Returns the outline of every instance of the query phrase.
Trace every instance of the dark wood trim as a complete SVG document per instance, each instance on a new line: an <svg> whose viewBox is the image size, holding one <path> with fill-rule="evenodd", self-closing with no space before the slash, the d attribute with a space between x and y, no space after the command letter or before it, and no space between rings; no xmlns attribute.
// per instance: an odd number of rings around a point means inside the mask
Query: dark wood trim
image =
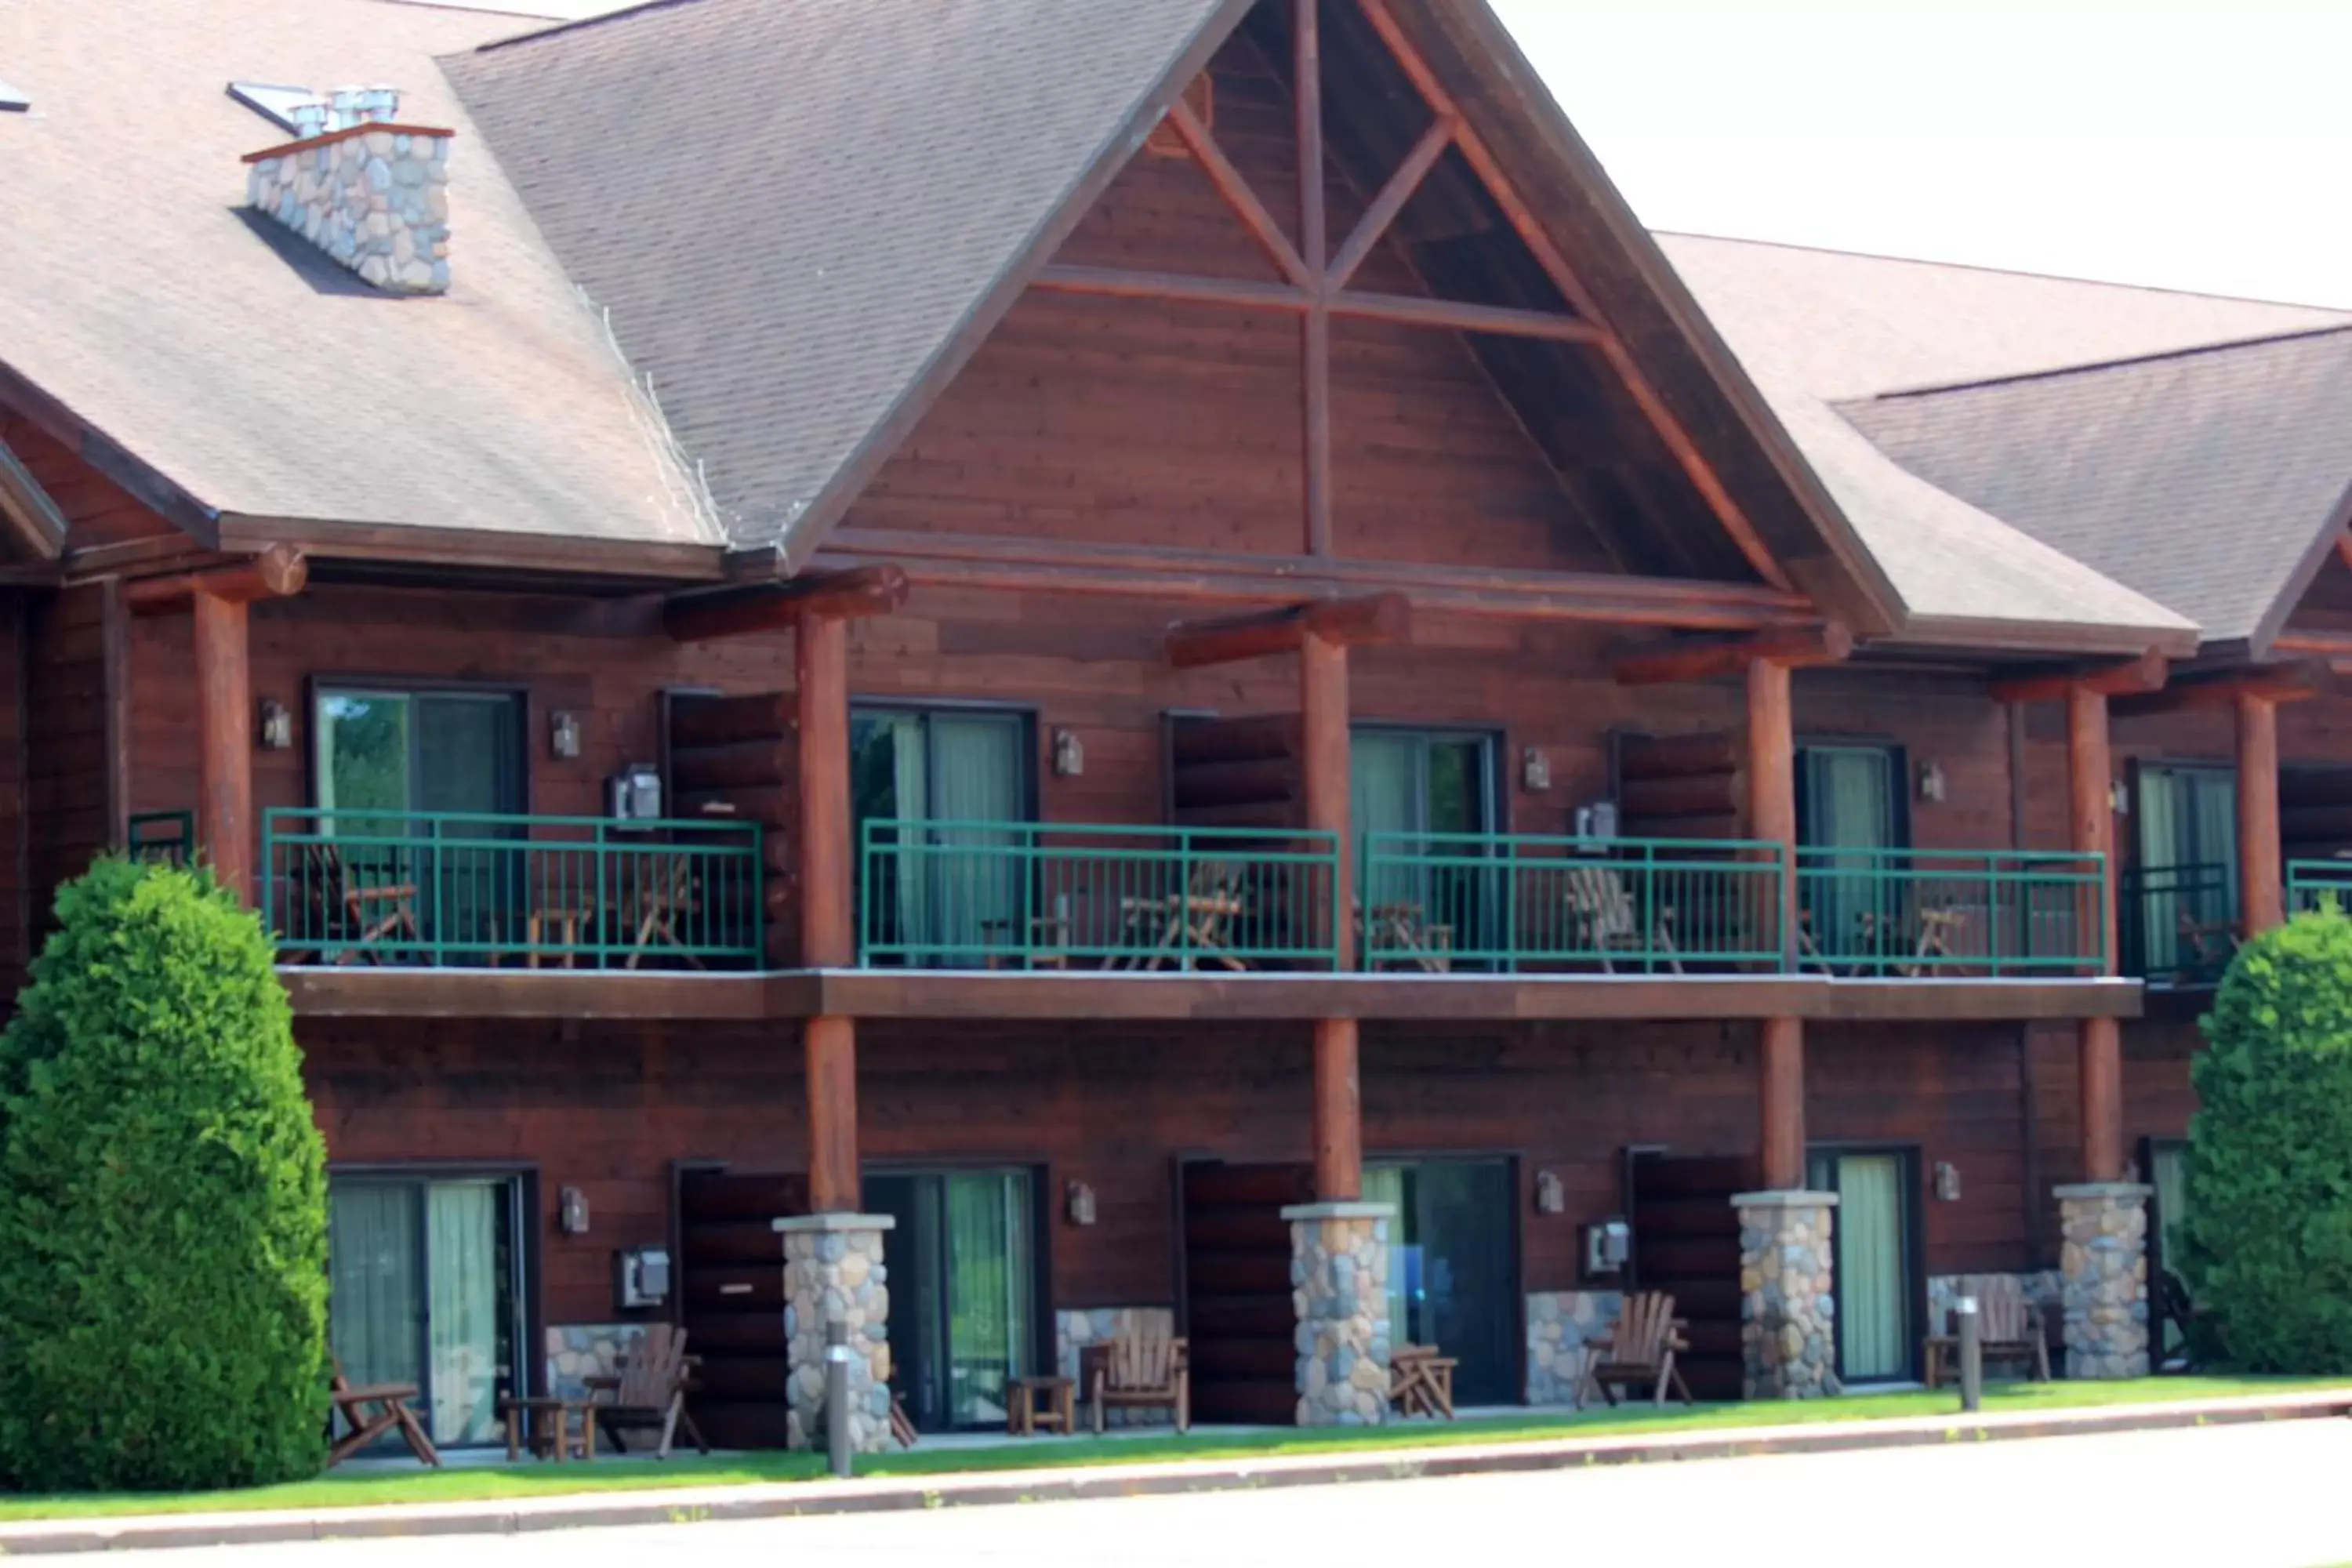
<svg viewBox="0 0 2352 1568"><path fill-rule="evenodd" d="M1601 342L1604 333L1592 323L1571 315L1420 297L1345 290L1320 293L1286 284L1055 263L1038 270L1031 286L1045 292L1280 311L1313 318L1319 314L1405 325L1586 345Z"/></svg>
<svg viewBox="0 0 2352 1568"><path fill-rule="evenodd" d="M70 525L51 497L4 442L0 440L0 521L5 521L20 554L42 563L53 563L61 555Z"/></svg>
<svg viewBox="0 0 2352 1568"><path fill-rule="evenodd" d="M121 584L109 581L100 589L104 647L106 784L105 805L109 845L127 847L131 799L131 677L130 617Z"/></svg>
<svg viewBox="0 0 2352 1568"><path fill-rule="evenodd" d="M2144 990L2137 979L1835 979L1809 975L1559 976L1241 975L830 970L723 974L631 972L349 968L282 967L279 973L299 1014L307 1016L738 1021L833 1016L914 1019L1297 1020L1333 1017L1403 1021L1726 1020L1791 1016L1823 1021L2013 1021L2139 1017Z"/></svg>
<svg viewBox="0 0 2352 1568"><path fill-rule="evenodd" d="M1455 118L1440 114L1370 205L1326 271L1326 287L1334 293L1344 290L1443 156L1452 146L1460 124Z"/></svg>
<svg viewBox="0 0 2352 1568"><path fill-rule="evenodd" d="M1990 692L1995 701L2023 703L2063 700L2069 689L2077 686L2109 698L2159 691L2166 685L2170 663L2161 652L2152 647L2136 658L2094 664L2066 664L2020 670L1993 682Z"/></svg>
<svg viewBox="0 0 2352 1568"><path fill-rule="evenodd" d="M1214 623L1182 625L1170 630L1164 646L1169 663L1178 668L1200 668L1298 651L1310 638L1339 648L1359 646L1398 646L1411 643L1411 602L1402 594L1389 593L1351 598L1319 600L1267 614Z"/></svg>
<svg viewBox="0 0 2352 1568"><path fill-rule="evenodd" d="M907 573L897 565L882 564L834 573L813 573L780 582L751 584L672 596L663 604L663 626L675 642L698 642L790 628L805 614L844 619L867 618L890 614L903 605L910 591Z"/></svg>
<svg viewBox="0 0 2352 1568"><path fill-rule="evenodd" d="M1776 628L1734 639L1694 639L1674 644L1619 651L1611 659L1612 675L1618 684L1632 686L1682 683L1736 675L1762 661L1787 670L1842 662L1851 656L1855 643L1850 629L1834 620L1810 626Z"/></svg>
<svg viewBox="0 0 2352 1568"><path fill-rule="evenodd" d="M2242 698L2256 698L2273 702L2293 701L2332 693L2336 685L2333 670L2326 659L2307 658L2252 668L2200 671L2176 678L2163 690L2120 699L2113 705L2116 716L2124 717L2231 708Z"/></svg>
<svg viewBox="0 0 2352 1568"><path fill-rule="evenodd" d="M143 461L78 416L6 363L0 360L0 405L10 406L151 510L208 548L219 543L218 514L154 467Z"/></svg>
<svg viewBox="0 0 2352 1568"><path fill-rule="evenodd" d="M166 614L186 609L197 595L242 605L300 594L308 584L310 567L301 550L284 544L271 544L247 560L172 575L136 578L129 583L124 592L131 612L142 616Z"/></svg>
<svg viewBox="0 0 2352 1568"><path fill-rule="evenodd" d="M1178 134L1228 207L1238 216L1270 260L1292 285L1304 289L1314 286L1317 276L1258 198L1246 177L1228 160L1211 132L1179 93L1167 108L1166 121Z"/></svg>
<svg viewBox="0 0 2352 1568"><path fill-rule="evenodd" d="M499 573L542 573L567 579L616 578L651 582L719 582L726 579L725 547L719 544L606 539L590 536L486 531L407 524L324 521L223 513L213 546L230 552L255 552L278 542L300 548L317 563L329 561L413 564L459 571L472 569Z"/></svg>

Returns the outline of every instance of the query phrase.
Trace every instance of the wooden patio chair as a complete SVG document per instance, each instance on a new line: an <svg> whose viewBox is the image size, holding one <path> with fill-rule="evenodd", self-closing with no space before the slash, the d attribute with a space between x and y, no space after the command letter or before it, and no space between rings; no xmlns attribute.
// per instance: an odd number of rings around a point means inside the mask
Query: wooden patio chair
<svg viewBox="0 0 2352 1568"><path fill-rule="evenodd" d="M378 944L402 938L422 941L415 909L419 890L415 882L371 881L351 869L338 847L329 843L304 846L295 896L305 905L316 939L295 943L293 951L307 951L337 965L361 962L383 963L386 955Z"/></svg>
<svg viewBox="0 0 2352 1568"><path fill-rule="evenodd" d="M1372 908L1367 950L1378 967L1389 969L1416 968L1429 973L1445 973L1451 971L1455 932L1451 925L1428 922L1421 904L1407 902L1381 904Z"/></svg>
<svg viewBox="0 0 2352 1568"><path fill-rule="evenodd" d="M694 969L705 967L676 929L678 918L698 911L699 903L691 856L673 856L661 859L651 875L638 881L626 899L623 920L634 934L625 968L635 970L657 943L670 949Z"/></svg>
<svg viewBox="0 0 2352 1568"><path fill-rule="evenodd" d="M420 1395L417 1385L399 1384L352 1385L336 1358L331 1364L329 1467L337 1465L396 1428L415 1458L429 1467L439 1468L441 1461L436 1449L409 1404ZM347 1428L340 1437L334 1432L338 1424Z"/></svg>
<svg viewBox="0 0 2352 1568"><path fill-rule="evenodd" d="M1590 1392L1600 1392L1610 1405L1619 1403L1618 1390L1631 1385L1649 1389L1654 1405L1663 1405L1670 1387L1686 1405L1695 1402L1675 1363L1675 1355L1688 1352L1685 1321L1675 1316L1675 1297L1662 1292L1641 1292L1627 1298L1614 1329L1591 1339L1575 1406L1584 1408Z"/></svg>
<svg viewBox="0 0 2352 1568"><path fill-rule="evenodd" d="M1170 1409L1179 1433L1189 1430L1191 1410L1188 1342L1155 1323L1121 1329L1108 1342L1083 1347L1080 1352L1081 1384L1090 1392L1094 1432L1099 1436L1105 1430L1108 1406Z"/></svg>
<svg viewBox="0 0 2352 1568"><path fill-rule="evenodd" d="M2202 976L2216 974L2232 961L2243 939L2235 921L2200 921L2185 907L2177 912L2175 981L2185 984Z"/></svg>
<svg viewBox="0 0 2352 1568"><path fill-rule="evenodd" d="M2024 1362L2030 1365L2034 1382L2050 1382L2051 1374L2044 1321L2040 1306L2026 1300L2021 1281L2011 1275L1961 1276L1958 1292L1974 1297L1979 1303L1979 1340L1983 1362ZM1957 1368L1958 1353L1957 1326L1948 1314L1943 1332L1925 1337L1923 1360L1926 1385L1932 1391L1940 1386L1947 1367Z"/></svg>
<svg viewBox="0 0 2352 1568"><path fill-rule="evenodd" d="M655 1457L667 1459L680 1426L699 1451L707 1456L710 1449L684 1404L698 1360L685 1353L687 1330L667 1323L648 1324L638 1341L624 1353L614 1374L592 1376L583 1380L592 1397L591 1412L619 1452L627 1452L625 1431L656 1429L660 1435Z"/></svg>
<svg viewBox="0 0 2352 1568"><path fill-rule="evenodd" d="M1106 967L1116 970L1156 971L1170 964L1186 968L1206 962L1234 972L1246 972L1247 964L1231 951L1233 924L1246 911L1241 868L1223 860L1205 860L1194 864L1183 892L1165 897L1124 898L1119 901L1127 950Z"/></svg>
<svg viewBox="0 0 2352 1568"><path fill-rule="evenodd" d="M1609 865L1581 864L1568 868L1566 901L1572 932L1581 939L1582 951L1573 956L1596 956L1605 973L1615 973L1610 953L1618 951L1664 952L1674 973L1684 973L1673 936L1674 909L1663 906L1653 910L1645 925L1637 901L1617 868Z"/></svg>
<svg viewBox="0 0 2352 1568"><path fill-rule="evenodd" d="M906 1409L901 1397L894 1386L889 1392L889 1429L891 1437L903 1449L912 1449L919 1443L919 1433Z"/></svg>
<svg viewBox="0 0 2352 1568"><path fill-rule="evenodd" d="M1410 1418L1418 1415L1452 1421L1455 1416L1453 1394L1453 1379L1459 1359L1444 1356L1436 1345L1398 1345L1392 1352L1390 1402L1401 1416Z"/></svg>

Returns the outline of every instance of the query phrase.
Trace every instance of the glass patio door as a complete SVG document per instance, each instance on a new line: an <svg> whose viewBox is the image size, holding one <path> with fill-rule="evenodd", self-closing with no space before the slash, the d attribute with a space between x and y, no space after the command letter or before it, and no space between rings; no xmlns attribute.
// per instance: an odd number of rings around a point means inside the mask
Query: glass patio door
<svg viewBox="0 0 2352 1568"><path fill-rule="evenodd" d="M1364 1200L1391 1206L1389 1309L1391 1342L1433 1345L1458 1361L1454 1387L1457 1405L1496 1405L1517 1402L1516 1339L1517 1328L1510 1170L1507 1161L1466 1159L1371 1163L1364 1170Z"/></svg>
<svg viewBox="0 0 2352 1568"><path fill-rule="evenodd" d="M883 1243L893 1300L887 1332L898 1390L919 1429L932 1430L1002 1426L1006 1417L1010 1381L1033 1372L1037 1332L1034 1187L1029 1171L1014 1169L877 1175L866 1181L869 1205L897 1221Z"/></svg>
<svg viewBox="0 0 2352 1568"><path fill-rule="evenodd" d="M877 902L866 929L883 943L906 950L910 963L972 964L1007 939L1026 940L1024 861L1010 853L1028 818L1027 722L1014 713L861 710L853 716L853 797L861 846L868 819L900 821L898 853L880 855L863 875L863 896Z"/></svg>
<svg viewBox="0 0 2352 1568"><path fill-rule="evenodd" d="M2231 949L2225 933L2239 921L2236 828L2236 775L2229 767L2142 765L2137 774L2139 910L2144 973L2162 977L2218 967Z"/></svg>
<svg viewBox="0 0 2352 1568"><path fill-rule="evenodd" d="M518 1259L519 1186L512 1179L425 1180L388 1176L336 1180L331 1192L331 1341L343 1371L355 1384L397 1383L415 1385L435 1442L459 1446L490 1442L500 1436L498 1399L515 1386L516 1349L522 1342Z"/></svg>
<svg viewBox="0 0 2352 1568"><path fill-rule="evenodd" d="M1837 1348L1840 1374L1849 1384L1901 1381L1914 1376L1915 1319L1912 1217L1913 1159L1907 1153L1893 1152L1819 1152L1812 1156L1809 1186L1840 1196L1833 1221Z"/></svg>
<svg viewBox="0 0 2352 1568"><path fill-rule="evenodd" d="M320 833L336 839L342 868L370 886L415 886L414 913L422 940L495 944L523 894L520 857L485 843L522 837L519 826L418 822L396 814L517 815L525 812L521 700L513 694L324 689L318 693L315 714L317 800Z"/></svg>
<svg viewBox="0 0 2352 1568"><path fill-rule="evenodd" d="M1368 844L1383 859L1366 872L1360 898L1366 910L1403 910L1418 923L1451 928L1455 948L1481 947L1486 915L1501 895L1493 875L1480 866L1416 863L1426 860L1458 861L1478 856L1479 846L1444 841L1444 836L1476 835L1488 830L1489 739L1480 735L1361 727L1351 734L1351 818L1359 842L1347 852L1361 854Z"/></svg>
<svg viewBox="0 0 2352 1568"><path fill-rule="evenodd" d="M1901 940L1903 900L1899 883L1878 874L1889 868L1884 851L1900 847L1896 754L1885 747L1813 746L1799 752L1800 842L1804 848L1831 852L1806 857L1799 894L1817 948L1828 963L1888 954L1887 943Z"/></svg>

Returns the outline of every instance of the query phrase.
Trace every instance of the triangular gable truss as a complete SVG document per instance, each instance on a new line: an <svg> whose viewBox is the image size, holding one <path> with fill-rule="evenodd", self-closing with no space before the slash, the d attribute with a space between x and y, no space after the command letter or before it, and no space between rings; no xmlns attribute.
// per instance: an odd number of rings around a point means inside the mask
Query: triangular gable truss
<svg viewBox="0 0 2352 1568"><path fill-rule="evenodd" d="M1213 278L1049 263L1032 275L1032 285L1050 291L1280 310L1302 317L1306 555L1332 555L1331 321L1342 318L1586 347L1595 351L1759 579L1783 593L1796 589L1743 510L1602 315L1589 290L1465 116L1462 106L1400 27L1385 0L1355 1L1431 114L1431 123L1372 199L1354 230L1332 250L1327 206L1320 5L1301 0L1293 10L1294 87L1299 175L1295 243L1220 145L1212 129L1182 97L1170 102L1165 121L1279 274L1280 281ZM1358 289L1353 281L1444 158L1457 152L1568 308L1565 311L1528 310Z"/></svg>

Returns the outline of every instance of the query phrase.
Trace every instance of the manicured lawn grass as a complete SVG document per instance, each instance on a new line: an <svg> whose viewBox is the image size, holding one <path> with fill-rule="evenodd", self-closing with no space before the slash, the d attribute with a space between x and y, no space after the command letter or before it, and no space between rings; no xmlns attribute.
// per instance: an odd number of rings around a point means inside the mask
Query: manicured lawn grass
<svg viewBox="0 0 2352 1568"><path fill-rule="evenodd" d="M1533 1411L1365 1431L1265 1430L1105 1439L1047 1440L988 1447L922 1447L859 1460L860 1476L918 1476L1192 1459L1232 1459L1643 1433L1679 1433L1958 1414L1957 1394L1949 1392L1865 1394L1827 1401L1623 1408L1588 1412ZM439 1502L806 1480L824 1476L820 1455L759 1454L731 1457L611 1461L590 1467L534 1464L424 1470L388 1469L338 1472L315 1480L239 1491L0 1497L0 1521L224 1510L296 1510ZM2352 1378L2175 1377L2112 1384L1997 1384L1986 1390L1987 1413L2068 1410L2352 1387Z"/></svg>

